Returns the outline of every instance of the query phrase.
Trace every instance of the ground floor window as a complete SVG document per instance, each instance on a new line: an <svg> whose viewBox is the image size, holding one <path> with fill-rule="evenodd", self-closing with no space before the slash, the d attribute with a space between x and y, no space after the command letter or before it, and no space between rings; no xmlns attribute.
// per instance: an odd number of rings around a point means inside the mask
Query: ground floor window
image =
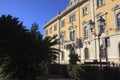
<svg viewBox="0 0 120 80"><path fill-rule="evenodd" d="M89 59L89 52L88 48L85 48L84 51L85 59Z"/></svg>
<svg viewBox="0 0 120 80"><path fill-rule="evenodd" d="M62 54L61 59L64 60L65 56L63 51Z"/></svg>
<svg viewBox="0 0 120 80"><path fill-rule="evenodd" d="M102 46L101 44L100 49L101 58L106 58L106 54L107 52L106 48L103 48L103 44Z"/></svg>

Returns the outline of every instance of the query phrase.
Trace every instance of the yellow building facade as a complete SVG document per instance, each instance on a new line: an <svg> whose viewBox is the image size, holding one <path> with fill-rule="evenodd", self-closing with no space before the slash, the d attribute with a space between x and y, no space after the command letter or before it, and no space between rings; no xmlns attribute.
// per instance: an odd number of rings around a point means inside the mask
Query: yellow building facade
<svg viewBox="0 0 120 80"><path fill-rule="evenodd" d="M53 18L46 23L45 24L43 27L44 29L44 37L48 36L52 36L57 35L60 40L61 44L56 47L58 48L62 51L59 56L59 62L62 64L68 64L69 58L69 54L74 51L74 53L79 55L80 57L81 63L98 61L99 62L101 57L101 62L108 62L112 63L113 62L117 64L119 64L120 62L120 0L68 0L69 2L68 8L67 6L66 9L59 13ZM104 21L104 25L102 27L102 33L98 38L98 36L100 32L100 21L101 17ZM90 23L92 22L93 24ZM92 26L93 28L90 27Z"/></svg>

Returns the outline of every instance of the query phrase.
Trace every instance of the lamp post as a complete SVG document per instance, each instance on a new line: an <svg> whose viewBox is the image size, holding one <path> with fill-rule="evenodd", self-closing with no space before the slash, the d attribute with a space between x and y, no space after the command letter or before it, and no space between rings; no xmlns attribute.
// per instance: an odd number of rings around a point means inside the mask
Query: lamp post
<svg viewBox="0 0 120 80"><path fill-rule="evenodd" d="M90 21L89 25L90 23L90 29L92 34L96 36L98 36L98 42L99 52L99 56L100 68L99 67L100 73L100 78L98 79L102 80L102 66L101 57L100 44L100 37L103 32L104 32L105 28L105 21L102 17L102 15L98 21L98 30L99 30L97 35L95 31L94 32L94 27L95 23L91 20Z"/></svg>

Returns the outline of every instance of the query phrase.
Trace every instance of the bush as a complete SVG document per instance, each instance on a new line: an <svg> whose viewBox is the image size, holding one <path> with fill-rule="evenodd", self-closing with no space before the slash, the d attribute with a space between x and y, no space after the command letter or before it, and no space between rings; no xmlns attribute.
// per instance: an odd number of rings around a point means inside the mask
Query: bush
<svg viewBox="0 0 120 80"><path fill-rule="evenodd" d="M66 77L68 77L67 70L66 72L67 68L66 70L66 65L56 64L49 64L48 67L48 71L49 73L55 75L53 74L58 75L62 75Z"/></svg>
<svg viewBox="0 0 120 80"><path fill-rule="evenodd" d="M111 67L105 67L104 70L104 80L120 80L120 73L119 68Z"/></svg>
<svg viewBox="0 0 120 80"><path fill-rule="evenodd" d="M85 71L79 66L81 65L68 65L67 68L67 70L69 77L77 80L83 79L82 78L83 75L80 74L84 74Z"/></svg>
<svg viewBox="0 0 120 80"><path fill-rule="evenodd" d="M69 58L69 63L71 64L75 64L73 65L77 64L78 61L80 61L78 54L75 54L71 53L70 55L69 53L70 60Z"/></svg>
<svg viewBox="0 0 120 80"><path fill-rule="evenodd" d="M48 70L50 74L57 75L63 75L65 77L74 78L72 79L79 80L99 80L100 75L99 72L99 66L94 66L80 65L68 65L54 64L49 64L48 66ZM119 80L120 78L120 73L119 68L103 67L102 76L102 80Z"/></svg>
<svg viewBox="0 0 120 80"><path fill-rule="evenodd" d="M73 78L77 80L98 80L98 67L92 66L86 66L74 65L70 65L67 67L68 75L72 78Z"/></svg>

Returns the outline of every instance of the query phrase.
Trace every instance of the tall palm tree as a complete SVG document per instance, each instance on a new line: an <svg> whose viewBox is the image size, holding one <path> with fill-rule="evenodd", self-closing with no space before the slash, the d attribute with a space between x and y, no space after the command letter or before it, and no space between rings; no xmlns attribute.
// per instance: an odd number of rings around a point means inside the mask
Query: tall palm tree
<svg viewBox="0 0 120 80"><path fill-rule="evenodd" d="M39 31L39 28L37 23L34 23L33 25L32 23L31 32L34 36L35 40L36 38L38 49L38 54L41 56L39 58L42 64L42 62L46 63L50 63L56 60L58 55L59 50L53 47L54 46L58 44L59 44L59 39L56 39L57 36L55 35L52 37L48 36L43 39L43 37Z"/></svg>
<svg viewBox="0 0 120 80"><path fill-rule="evenodd" d="M42 60L45 61L47 63L51 63L55 61L58 57L58 54L60 50L54 47L55 46L58 44L59 44L59 40L55 38L58 36L54 36L52 37L48 36L43 39L41 49L42 47L42 55L43 53Z"/></svg>
<svg viewBox="0 0 120 80"><path fill-rule="evenodd" d="M17 19L19 18L13 17L10 15L4 16L6 15L2 15L0 18L0 65L1 69L0 73L2 77L6 80L11 80L9 79L16 80L36 80L37 76L42 75L40 74L44 73L44 68L43 63L46 63L51 62L56 59L58 50L54 48L50 47L57 43L57 40L54 40L55 37L47 37L44 39L43 39L41 34L38 30L37 26L35 25L30 29L32 30L25 29L25 28L22 23Z"/></svg>
<svg viewBox="0 0 120 80"><path fill-rule="evenodd" d="M13 17L10 15L4 16L6 15L2 15L0 18L0 61L1 71L2 69L1 73L2 77L6 79L7 80L11 79L12 77L12 79L23 80L28 80L28 79L32 74L30 73L34 71L34 70L32 66L33 60L31 60L33 55L34 43L33 45L34 41L29 31L30 30L25 29L25 27L21 24L23 23L19 21L18 18Z"/></svg>

